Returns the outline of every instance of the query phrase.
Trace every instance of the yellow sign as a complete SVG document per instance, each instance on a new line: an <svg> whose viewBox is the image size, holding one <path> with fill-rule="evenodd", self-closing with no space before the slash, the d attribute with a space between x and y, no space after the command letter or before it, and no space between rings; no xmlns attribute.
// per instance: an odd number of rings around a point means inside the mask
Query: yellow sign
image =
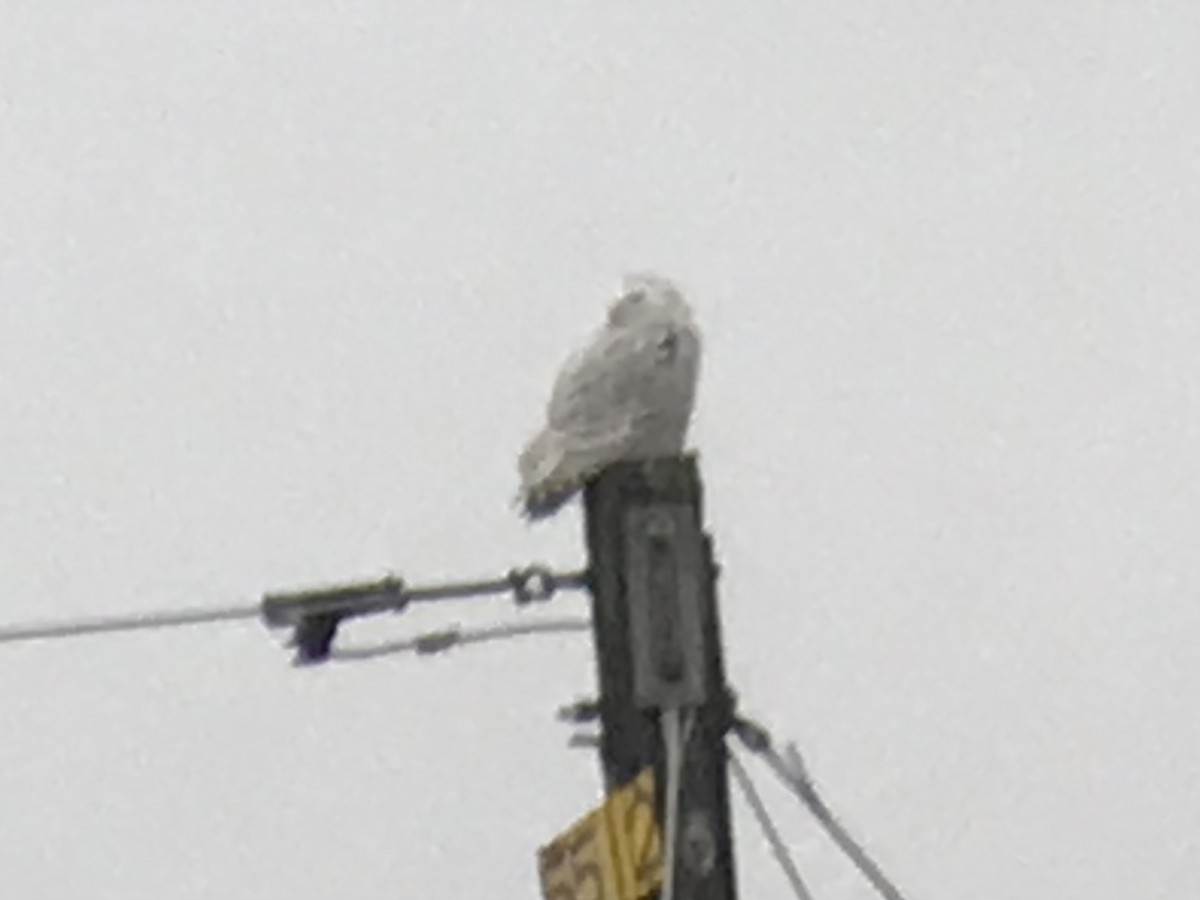
<svg viewBox="0 0 1200 900"><path fill-rule="evenodd" d="M642 900L661 886L663 875L662 841L655 811L655 785L653 768L648 768L633 780L609 796L603 805L583 818L538 852L538 861L545 900Z"/></svg>

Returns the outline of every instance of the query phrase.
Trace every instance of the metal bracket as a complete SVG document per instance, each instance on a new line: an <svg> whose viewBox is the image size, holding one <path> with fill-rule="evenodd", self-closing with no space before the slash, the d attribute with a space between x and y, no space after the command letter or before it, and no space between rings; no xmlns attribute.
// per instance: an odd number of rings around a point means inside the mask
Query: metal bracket
<svg viewBox="0 0 1200 900"><path fill-rule="evenodd" d="M642 708L663 708L702 704L705 700L705 668L702 614L702 595L705 564L702 533L694 519L694 509L685 503L663 503L629 509L625 523L625 559L635 702Z"/></svg>

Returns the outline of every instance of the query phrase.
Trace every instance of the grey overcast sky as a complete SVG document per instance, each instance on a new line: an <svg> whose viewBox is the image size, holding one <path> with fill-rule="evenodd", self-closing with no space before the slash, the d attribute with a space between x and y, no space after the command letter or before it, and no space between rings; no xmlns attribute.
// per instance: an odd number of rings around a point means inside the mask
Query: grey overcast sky
<svg viewBox="0 0 1200 900"><path fill-rule="evenodd" d="M569 567L582 559L579 509L530 530L513 517L514 457L539 416L560 359L594 327L624 270L655 267L687 287L708 339L695 429L720 559L730 674L747 710L802 747L825 792L896 879L920 900L1195 900L1200 874L1200 597L1200 307L1200 7L1193 0L907 3L879 0L800 3L375 0L4 0L0 23L0 622L254 601L263 591L396 572L418 581L489 574L535 558ZM421 660L405 657L297 672L274 638L251 621L186 631L0 647L0 870L6 893L28 899L535 897L534 849L598 800L597 765L552 718L555 707L593 690L587 637L546 637ZM871 897L782 791L763 785L820 900ZM483 603L356 625L346 639L362 643L448 624L513 620L509 606ZM776 898L787 889L741 804L736 805L743 896ZM580 597L543 614L584 613Z"/></svg>

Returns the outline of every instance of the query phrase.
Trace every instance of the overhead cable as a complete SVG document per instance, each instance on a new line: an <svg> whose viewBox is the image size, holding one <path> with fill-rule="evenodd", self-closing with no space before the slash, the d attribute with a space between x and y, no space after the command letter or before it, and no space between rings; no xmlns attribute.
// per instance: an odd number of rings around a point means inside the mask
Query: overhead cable
<svg viewBox="0 0 1200 900"><path fill-rule="evenodd" d="M582 618L569 619L555 619L524 623L518 623L467 630L456 627L429 632L410 638L362 647L336 648L331 649L329 658L334 661L346 662L359 661L410 652L427 655L444 652L456 646L506 640L524 636L552 633L568 633L590 631L592 627L590 620Z"/></svg>
<svg viewBox="0 0 1200 900"><path fill-rule="evenodd" d="M759 725L740 717L734 724L733 731L749 750L763 757L782 782L800 799L838 847L853 863L863 876L885 900L905 900L904 896L862 846L853 838L820 797L795 746L789 744L787 760L774 749L769 733Z"/></svg>
<svg viewBox="0 0 1200 900"><path fill-rule="evenodd" d="M788 880L795 895L799 900L812 900L812 895L797 868L777 828L742 762L731 748L728 757L731 770L738 785L746 799L772 849L773 854Z"/></svg>
<svg viewBox="0 0 1200 900"><path fill-rule="evenodd" d="M377 581L288 593L267 594L259 604L140 612L0 626L0 644L39 641L114 633L158 630L261 618L268 626L296 628L296 644L319 643L324 636L326 649L341 619L387 611L401 611L411 602L425 602L509 593L519 606L547 600L559 591L583 588L587 583L587 572L554 573L542 565L513 569L499 578L410 587L393 575ZM455 644L514 636L521 630L510 633L505 625L498 630L458 636ZM530 630L577 630L560 623L546 627L538 626ZM392 651L383 646L375 651L358 651L378 656Z"/></svg>
<svg viewBox="0 0 1200 900"><path fill-rule="evenodd" d="M66 638L109 633L165 629L257 618L261 611L258 605L237 606L168 611L159 611L70 619L55 622L35 623L0 627L0 644Z"/></svg>

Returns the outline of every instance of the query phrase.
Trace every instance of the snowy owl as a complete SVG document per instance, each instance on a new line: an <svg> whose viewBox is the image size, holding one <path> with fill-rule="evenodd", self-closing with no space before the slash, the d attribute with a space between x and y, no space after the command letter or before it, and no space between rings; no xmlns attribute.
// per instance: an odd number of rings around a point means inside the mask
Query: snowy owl
<svg viewBox="0 0 1200 900"><path fill-rule="evenodd" d="M700 338L689 308L678 288L670 280L648 272L625 275L620 295L609 307L606 322L593 336L589 345L569 358L554 384L545 427L531 440L519 457L520 492L517 498L526 516L533 520L552 514L604 467L619 461L680 454L692 411L700 360Z"/></svg>

